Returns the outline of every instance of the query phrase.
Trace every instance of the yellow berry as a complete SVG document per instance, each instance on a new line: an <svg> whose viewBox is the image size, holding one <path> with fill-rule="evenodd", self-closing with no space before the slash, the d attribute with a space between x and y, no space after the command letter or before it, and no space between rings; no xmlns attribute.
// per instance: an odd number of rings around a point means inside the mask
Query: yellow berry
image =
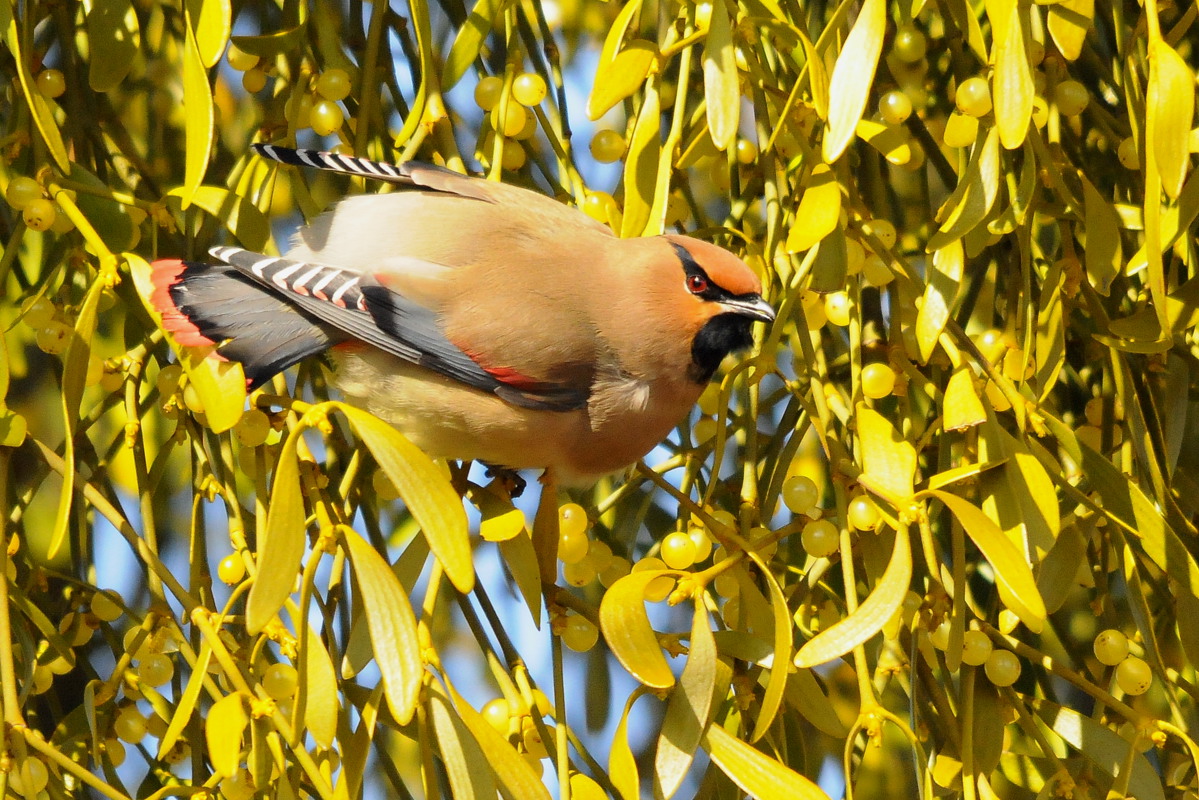
<svg viewBox="0 0 1199 800"><path fill-rule="evenodd" d="M1017 656L1012 652L1005 650L994 650L987 659L984 666L984 670L988 679L997 687L1004 687L1012 685L1019 677L1021 670L1021 665Z"/></svg>
<svg viewBox="0 0 1199 800"><path fill-rule="evenodd" d="M896 375L894 371L888 364L880 363L872 363L863 367L861 374L861 382L863 394L870 399L880 399L891 395L896 381Z"/></svg>
<svg viewBox="0 0 1199 800"><path fill-rule="evenodd" d="M712 542L705 529L698 527L691 527L687 534L691 539L696 548L694 558L694 562L701 562L707 559L712 551Z"/></svg>
<svg viewBox="0 0 1199 800"><path fill-rule="evenodd" d="M596 160L602 163L612 163L621 159L625 152L627 144L623 136L617 132L609 129L601 129L594 134L591 140L589 148L592 155Z"/></svg>
<svg viewBox="0 0 1199 800"><path fill-rule="evenodd" d="M575 564L583 560L587 555L590 542L585 529L572 528L560 528L559 536L558 557L565 564Z"/></svg>
<svg viewBox="0 0 1199 800"><path fill-rule="evenodd" d="M815 506L819 499L819 491L814 481L805 476L792 476L785 480L782 489L782 498L789 510L796 514L804 514Z"/></svg>
<svg viewBox="0 0 1199 800"><path fill-rule="evenodd" d="M30 229L36 231L46 231L53 225L56 219L56 212L54 204L49 200L42 198L38 198L31 201L23 208L22 215L25 225Z"/></svg>
<svg viewBox="0 0 1199 800"><path fill-rule="evenodd" d="M531 107L540 104L545 98L547 94L547 86L543 77L536 73L523 73L515 78L512 88L513 97L524 106Z"/></svg>
<svg viewBox="0 0 1199 800"><path fill-rule="evenodd" d="M251 408L244 413L235 425L234 432L241 444L248 447L255 447L264 444L271 430L270 418L261 409Z"/></svg>
<svg viewBox="0 0 1199 800"><path fill-rule="evenodd" d="M758 149L755 143L745 139L738 139L735 146L735 157L740 164L747 166L754 163L758 156Z"/></svg>
<svg viewBox="0 0 1199 800"><path fill-rule="evenodd" d="M1089 92L1083 84L1075 80L1067 80L1059 83L1054 88L1054 101L1062 115L1070 117L1080 114L1089 104L1090 96Z"/></svg>
<svg viewBox="0 0 1199 800"><path fill-rule="evenodd" d="M955 101L957 107L962 113L975 118L981 117L990 112L992 108L992 102L989 84L984 78L976 76L967 79L958 86Z"/></svg>
<svg viewBox="0 0 1199 800"><path fill-rule="evenodd" d="M962 662L971 666L980 666L987 662L993 650L993 646L989 637L981 631L975 630L967 630L963 636L963 645Z"/></svg>
<svg viewBox="0 0 1199 800"><path fill-rule="evenodd" d="M562 572L564 580L570 585L581 588L590 584L597 577L597 570L587 557L575 563L564 564Z"/></svg>
<svg viewBox="0 0 1199 800"><path fill-rule="evenodd" d="M913 111L912 103L909 97L903 91L893 90L883 94L879 101L878 111L883 121L889 125L899 125L906 121Z"/></svg>
<svg viewBox="0 0 1199 800"><path fill-rule="evenodd" d="M610 194L600 191L588 191L582 205L582 210L590 217L604 224L610 223L617 208L615 201Z"/></svg>
<svg viewBox="0 0 1199 800"><path fill-rule="evenodd" d="M56 69L47 69L40 72L36 78L36 85L38 90L41 95L47 98L56 98L60 96L65 92L66 86L65 78L62 72Z"/></svg>
<svg viewBox="0 0 1199 800"><path fill-rule="evenodd" d="M594 647L598 639L598 628L586 618L576 614L567 617L565 627L562 633L562 641L569 648L577 652L587 652Z"/></svg>
<svg viewBox="0 0 1199 800"><path fill-rule="evenodd" d="M474 90L474 100L481 110L489 112L498 105L503 93L503 79L496 76L489 76L481 79Z"/></svg>
<svg viewBox="0 0 1199 800"><path fill-rule="evenodd" d="M351 90L351 83L348 75L343 69L333 68L323 72L316 82L315 91L322 97L330 101L340 101L347 97Z"/></svg>
<svg viewBox="0 0 1199 800"><path fill-rule="evenodd" d="M826 295L824 303L824 312L829 322L836 326L841 327L847 326L851 318L851 302L847 292L839 291Z"/></svg>
<svg viewBox="0 0 1199 800"><path fill-rule="evenodd" d="M144 738L147 732L147 722L135 705L129 705L121 710L114 721L113 729L118 738L124 742L131 744L137 744Z"/></svg>
<svg viewBox="0 0 1199 800"><path fill-rule="evenodd" d="M219 784L220 792L227 800L251 800L257 790L249 771L240 768L233 776L221 780Z"/></svg>
<svg viewBox="0 0 1199 800"><path fill-rule="evenodd" d="M292 665L284 663L276 663L269 666L263 674L261 685L268 695L275 700L282 700L294 695L298 685L298 671Z"/></svg>
<svg viewBox="0 0 1199 800"><path fill-rule="evenodd" d="M228 585L236 585L245 577L246 571L245 565L243 560L238 554L234 553L223 558L218 565L218 576L220 580Z"/></svg>
<svg viewBox="0 0 1199 800"><path fill-rule="evenodd" d="M858 530L873 530L876 526L880 516L878 507L868 495L858 495L849 504L847 515L848 520L853 527Z"/></svg>
<svg viewBox="0 0 1199 800"><path fill-rule="evenodd" d="M113 622L123 614L123 610L120 604L121 598L120 594L112 590L97 591L91 602L91 611L99 619L104 622Z"/></svg>
<svg viewBox="0 0 1199 800"><path fill-rule="evenodd" d="M344 119L344 113L336 102L326 99L314 103L310 116L311 127L317 134L323 136L331 134L342 126Z"/></svg>
<svg viewBox="0 0 1199 800"><path fill-rule="evenodd" d="M491 112L491 121L493 129L507 137L513 137L520 133L525 126L528 115L526 108L518 103L509 102L502 118L501 117L501 106L497 105Z"/></svg>
<svg viewBox="0 0 1199 800"><path fill-rule="evenodd" d="M879 287L883 286L894 280L894 274L886 262L876 254L872 254L865 259L862 266L862 274L867 283L872 286Z"/></svg>
<svg viewBox="0 0 1199 800"><path fill-rule="evenodd" d="M1117 666L1115 676L1117 685L1128 695L1137 696L1145 693L1152 684L1152 670L1144 660L1134 656L1129 656Z"/></svg>
<svg viewBox="0 0 1199 800"><path fill-rule="evenodd" d="M242 87L249 93L253 94L258 92L265 88L267 81L267 76L264 70L255 67L243 73L242 78Z"/></svg>
<svg viewBox="0 0 1199 800"><path fill-rule="evenodd" d="M497 697L486 703L481 710L483 717L494 729L502 734L507 734L511 714L508 701L502 697Z"/></svg>
<svg viewBox="0 0 1199 800"><path fill-rule="evenodd" d="M898 27L892 45L892 49L896 57L901 61L907 63L919 62L925 56L927 49L927 41L925 35L913 25L909 24Z"/></svg>
<svg viewBox="0 0 1199 800"><path fill-rule="evenodd" d="M36 332L35 339L38 347L45 352L54 355L65 352L73 334L73 329L61 321L54 320Z"/></svg>
<svg viewBox="0 0 1199 800"><path fill-rule="evenodd" d="M694 563L697 549L695 543L687 533L676 531L665 537L660 546L659 554L664 563L672 569L687 569Z"/></svg>
<svg viewBox="0 0 1199 800"><path fill-rule="evenodd" d="M1129 651L1129 646L1127 638L1122 632L1114 629L1106 629L1096 636L1093 643L1093 649L1096 657L1103 665L1114 666L1119 664L1127 658Z"/></svg>
<svg viewBox="0 0 1199 800"><path fill-rule="evenodd" d="M813 520L805 525L801 534L802 545L806 553L814 557L826 557L831 555L839 549L840 533L836 526L828 520Z"/></svg>
<svg viewBox="0 0 1199 800"><path fill-rule="evenodd" d="M1126 169L1135 170L1140 166L1136 143L1133 137L1127 137L1120 142L1117 151L1117 156L1119 161Z"/></svg>
<svg viewBox="0 0 1199 800"><path fill-rule="evenodd" d="M137 670L140 679L151 687L163 686L171 680L174 674L174 666L172 660L163 653L150 653L141 659Z"/></svg>
<svg viewBox="0 0 1199 800"><path fill-rule="evenodd" d="M880 218L874 218L863 223L862 228L864 232L878 239L885 249L889 249L893 248L897 240L897 232L893 223L886 219Z"/></svg>

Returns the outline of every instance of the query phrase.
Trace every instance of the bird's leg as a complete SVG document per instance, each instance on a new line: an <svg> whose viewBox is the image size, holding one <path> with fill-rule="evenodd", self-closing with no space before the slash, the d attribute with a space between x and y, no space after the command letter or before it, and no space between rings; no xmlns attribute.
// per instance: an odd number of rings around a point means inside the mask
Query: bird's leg
<svg viewBox="0 0 1199 800"><path fill-rule="evenodd" d="M527 486L527 481L515 470L501 466L484 463L486 477L498 479L507 491L510 497L514 499L520 497Z"/></svg>

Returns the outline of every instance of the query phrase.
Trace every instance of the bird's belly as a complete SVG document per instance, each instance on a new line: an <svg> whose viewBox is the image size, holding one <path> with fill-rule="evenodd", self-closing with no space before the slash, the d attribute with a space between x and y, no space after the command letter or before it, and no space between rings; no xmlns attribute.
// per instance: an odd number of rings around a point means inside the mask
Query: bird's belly
<svg viewBox="0 0 1199 800"><path fill-rule="evenodd" d="M493 395L470 388L438 374L372 349L355 351L333 351L337 369L336 386L353 402L392 424L430 456L455 459L469 459L517 469L552 469L560 484L585 486L638 460L665 438L694 402L694 396L655 397L645 406L614 407L600 417L593 417L588 409L560 412L515 407Z"/></svg>

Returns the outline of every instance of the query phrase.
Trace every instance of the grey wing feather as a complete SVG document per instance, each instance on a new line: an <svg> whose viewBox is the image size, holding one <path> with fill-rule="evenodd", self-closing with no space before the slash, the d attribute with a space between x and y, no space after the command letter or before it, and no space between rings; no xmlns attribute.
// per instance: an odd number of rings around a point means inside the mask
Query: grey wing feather
<svg viewBox="0 0 1199 800"><path fill-rule="evenodd" d="M241 274L272 290L283 294L299 308L346 334L411 363L425 367L472 387L493 393L512 404L529 408L563 411L583 407L587 401L587 392L551 384L525 389L506 385L481 367L442 333L435 313L378 283L369 276L335 267L277 257L270 257L233 247L217 247L209 251L211 255L238 269Z"/></svg>

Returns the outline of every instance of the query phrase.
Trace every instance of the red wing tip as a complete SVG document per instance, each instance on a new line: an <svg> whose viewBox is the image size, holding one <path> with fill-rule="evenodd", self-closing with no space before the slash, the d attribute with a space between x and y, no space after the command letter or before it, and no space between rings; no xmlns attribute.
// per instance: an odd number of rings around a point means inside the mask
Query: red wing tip
<svg viewBox="0 0 1199 800"><path fill-rule="evenodd" d="M173 337L178 344L190 347L215 347L217 343L202 334L198 328L184 313L179 310L171 293L171 288L178 283L187 264L179 259L160 259L151 263L151 278L154 288L150 299L153 306L160 314L163 326Z"/></svg>

